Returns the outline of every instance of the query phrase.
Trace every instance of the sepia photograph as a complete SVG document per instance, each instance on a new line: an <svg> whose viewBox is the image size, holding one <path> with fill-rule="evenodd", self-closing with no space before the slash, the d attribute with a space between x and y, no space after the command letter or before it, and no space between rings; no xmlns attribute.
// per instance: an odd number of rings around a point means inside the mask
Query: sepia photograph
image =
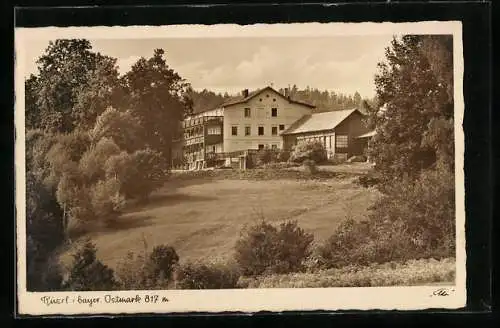
<svg viewBox="0 0 500 328"><path fill-rule="evenodd" d="M218 311L458 308L465 305L465 230L462 119L463 115L461 26L459 22L419 22L413 23L302 24L59 28L16 28L16 186L19 310L26 314L115 313Z"/></svg>

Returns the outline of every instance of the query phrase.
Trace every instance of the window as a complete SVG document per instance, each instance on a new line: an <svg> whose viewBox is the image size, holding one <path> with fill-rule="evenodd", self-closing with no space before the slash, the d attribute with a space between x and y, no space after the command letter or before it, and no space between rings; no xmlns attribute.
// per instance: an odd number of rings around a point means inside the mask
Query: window
<svg viewBox="0 0 500 328"><path fill-rule="evenodd" d="M233 136L237 136L238 132L238 127L236 126L232 126L231 131L231 133Z"/></svg>
<svg viewBox="0 0 500 328"><path fill-rule="evenodd" d="M277 108L272 108L271 111L271 116L273 117L277 117Z"/></svg>
<svg viewBox="0 0 500 328"><path fill-rule="evenodd" d="M221 128L219 127L208 127L207 130L207 134L210 135L220 135L221 133Z"/></svg>
<svg viewBox="0 0 500 328"><path fill-rule="evenodd" d="M348 146L348 136L346 135L337 135L336 138L336 148L347 148Z"/></svg>
<svg viewBox="0 0 500 328"><path fill-rule="evenodd" d="M245 136L250 136L251 134L251 128L250 126L246 126L245 129Z"/></svg>
<svg viewBox="0 0 500 328"><path fill-rule="evenodd" d="M274 150L278 149L277 148L277 145L275 144L274 144L270 147Z"/></svg>
<svg viewBox="0 0 500 328"><path fill-rule="evenodd" d="M285 129L285 125L281 124L279 126L279 130L281 131Z"/></svg>
<svg viewBox="0 0 500 328"><path fill-rule="evenodd" d="M272 135L275 136L278 134L278 127L276 126L272 126Z"/></svg>
<svg viewBox="0 0 500 328"><path fill-rule="evenodd" d="M264 128L263 126L259 126L258 129L258 135L260 136L264 135Z"/></svg>
<svg viewBox="0 0 500 328"><path fill-rule="evenodd" d="M276 98L273 98L273 102L276 102Z"/></svg>
<svg viewBox="0 0 500 328"><path fill-rule="evenodd" d="M251 117L251 109L249 108L244 108L244 117Z"/></svg>
<svg viewBox="0 0 500 328"><path fill-rule="evenodd" d="M260 150L264 149L264 144L259 144L258 147L259 151Z"/></svg>

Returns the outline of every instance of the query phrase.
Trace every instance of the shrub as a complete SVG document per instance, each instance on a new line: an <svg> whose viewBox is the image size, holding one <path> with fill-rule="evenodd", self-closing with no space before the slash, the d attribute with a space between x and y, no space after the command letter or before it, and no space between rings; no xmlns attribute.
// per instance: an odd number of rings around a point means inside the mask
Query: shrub
<svg viewBox="0 0 500 328"><path fill-rule="evenodd" d="M311 175L313 175L317 173L318 171L316 164L314 161L315 160L305 160L303 163L304 168L307 173Z"/></svg>
<svg viewBox="0 0 500 328"><path fill-rule="evenodd" d="M318 249L319 253L327 267L341 267L350 264L368 264L372 259L368 253L367 253L359 259L357 250L368 241L368 235L370 232L368 222L358 223L352 219L344 220L335 231Z"/></svg>
<svg viewBox="0 0 500 328"><path fill-rule="evenodd" d="M210 263L206 264L201 262L191 262L179 266L175 271L176 288L181 289L224 289L237 288L237 284L240 277L239 269L233 265L225 263Z"/></svg>
<svg viewBox="0 0 500 328"><path fill-rule="evenodd" d="M26 282L28 291L36 291L40 292L47 291L56 291L61 289L63 280L61 267L51 254L46 245L45 245L38 240L35 240L32 236L28 235L26 245L27 277Z"/></svg>
<svg viewBox="0 0 500 328"><path fill-rule="evenodd" d="M379 183L379 179L376 175L372 174L367 174L359 177L358 178L356 182L360 185L366 188L374 186L378 184Z"/></svg>
<svg viewBox="0 0 500 328"><path fill-rule="evenodd" d="M288 162L290 158L291 154L290 151L286 150L280 150L277 155L277 158L278 162Z"/></svg>
<svg viewBox="0 0 500 328"><path fill-rule="evenodd" d="M166 245L160 245L153 248L148 260L148 268L150 273L153 277L164 278L168 280L171 278L175 266L179 261L179 257L173 247Z"/></svg>
<svg viewBox="0 0 500 328"><path fill-rule="evenodd" d="M377 201L372 210L369 221L356 222L352 220L346 220L320 248L321 256L328 267L339 267L349 264L356 264L381 263L389 261L402 261L411 259L432 257L439 258L454 256L455 249L454 242L454 186L452 176L446 171L432 170L423 172L415 182L403 181L399 184L391 187L390 192Z"/></svg>
<svg viewBox="0 0 500 328"><path fill-rule="evenodd" d="M257 164L260 166L277 161L277 152L273 150L268 147L265 148L260 150L259 150L257 154Z"/></svg>
<svg viewBox="0 0 500 328"><path fill-rule="evenodd" d="M108 159L112 156L120 153L120 148L116 145L112 139L103 138L93 147L83 154L79 164L81 172L85 176L88 183L93 183L100 179L103 179L105 174L105 164Z"/></svg>
<svg viewBox="0 0 500 328"><path fill-rule="evenodd" d="M350 265L340 268L326 269L308 273L278 274L248 278L241 278L238 285L242 288L314 288L337 287L359 287L382 286L402 286L421 285L438 282L443 282L453 284L455 277L455 261L451 258L446 258L438 261L434 259L410 260L403 263L397 263L393 262L381 264L372 264L368 266L358 266Z"/></svg>
<svg viewBox="0 0 500 328"><path fill-rule="evenodd" d="M316 163L320 163L324 162L327 158L326 150L321 142L313 141L315 142L306 142L300 143L294 147L289 160L293 162L300 163L306 160L312 160L316 162Z"/></svg>
<svg viewBox="0 0 500 328"><path fill-rule="evenodd" d="M167 172L165 164L160 153L147 149L139 150L131 154L124 152L111 157L106 161L105 168L107 178L115 178L119 180L121 184L121 192L127 199L136 198L144 199L148 197L151 192L163 185Z"/></svg>
<svg viewBox="0 0 500 328"><path fill-rule="evenodd" d="M262 221L243 232L235 247L235 258L241 269L243 274L252 276L261 274L265 272L283 273L297 271L302 269L302 263L309 254L311 244L313 240L313 235L305 232L298 226L296 221L290 221L280 224L279 229L263 221Z"/></svg>
<svg viewBox="0 0 500 328"><path fill-rule="evenodd" d="M371 219L380 222L387 222L393 224L400 223L411 238L412 242L424 253L430 255L440 251L445 256L453 256L454 252L455 238L455 185L453 173L446 169L438 167L439 168L423 171L414 182L404 180L390 187L385 195L373 205Z"/></svg>
<svg viewBox="0 0 500 328"><path fill-rule="evenodd" d="M73 261L70 270L68 280L64 283L65 289L76 291L103 291L112 290L116 287L116 283L113 270L100 262L96 257L96 249L94 244L88 240L73 254Z"/></svg>
<svg viewBox="0 0 500 328"><path fill-rule="evenodd" d="M169 288L172 281L172 274L175 268L178 264L179 258L174 248L165 245L161 245L154 248L150 254L146 251L142 254L136 254L130 251L125 258L118 263L116 276L121 289L131 290L132 289L138 290L163 289Z"/></svg>
<svg viewBox="0 0 500 328"><path fill-rule="evenodd" d="M106 221L116 218L125 204L125 200L124 196L120 194L120 184L117 179L109 179L105 180L102 180L96 183L90 190L92 208L95 215Z"/></svg>

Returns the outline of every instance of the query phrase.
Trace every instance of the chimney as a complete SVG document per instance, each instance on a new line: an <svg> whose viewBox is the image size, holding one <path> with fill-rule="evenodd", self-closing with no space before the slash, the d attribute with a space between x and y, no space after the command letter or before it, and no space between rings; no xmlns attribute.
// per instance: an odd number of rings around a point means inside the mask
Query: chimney
<svg viewBox="0 0 500 328"><path fill-rule="evenodd" d="M243 89L241 93L244 98L248 97L249 93L249 90L247 89Z"/></svg>
<svg viewBox="0 0 500 328"><path fill-rule="evenodd" d="M284 91L284 96L288 98L290 97L290 92L289 88L285 88Z"/></svg>

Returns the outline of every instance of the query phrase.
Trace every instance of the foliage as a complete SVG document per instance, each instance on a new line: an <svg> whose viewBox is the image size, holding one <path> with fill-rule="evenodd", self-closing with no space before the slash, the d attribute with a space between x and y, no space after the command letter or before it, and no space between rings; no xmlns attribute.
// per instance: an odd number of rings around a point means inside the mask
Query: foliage
<svg viewBox="0 0 500 328"><path fill-rule="evenodd" d="M241 269L243 274L252 276L262 274L268 272L283 273L297 271L302 268L302 263L309 253L311 244L313 240L313 235L305 232L299 227L295 221L288 221L280 224L279 229L268 223L263 221L250 227L244 231L235 245L235 258Z"/></svg>
<svg viewBox="0 0 500 328"><path fill-rule="evenodd" d="M277 161L280 162L288 162L290 158L291 154L291 152L287 150L283 150L283 149L279 151L277 155Z"/></svg>
<svg viewBox="0 0 500 328"><path fill-rule="evenodd" d="M187 92L193 103L193 113L198 113L210 109L216 108L221 105L224 101L229 99L229 95L224 96L224 95L215 93L206 89L201 90L203 91L198 91L191 89Z"/></svg>
<svg viewBox="0 0 500 328"><path fill-rule="evenodd" d="M140 132L140 126L136 119L132 115L129 111L119 111L113 107L109 107L99 116L98 116L93 127L89 132L90 138L94 145L104 138L110 138L120 149L132 152L140 148L140 142L139 138Z"/></svg>
<svg viewBox="0 0 500 328"><path fill-rule="evenodd" d="M118 179L121 183L120 192L128 199L138 198L143 199L147 198L151 192L163 185L167 173L166 164L160 153L148 149L139 150L131 154L122 152L113 156L109 157L105 164L106 177Z"/></svg>
<svg viewBox="0 0 500 328"><path fill-rule="evenodd" d="M289 160L293 162L300 163L306 160L312 160L318 164L324 162L327 158L326 154L326 150L324 146L321 142L314 141L310 142L303 142L298 144L294 147Z"/></svg>
<svg viewBox="0 0 500 328"><path fill-rule="evenodd" d="M174 267L179 261L179 257L173 247L166 245L160 245L155 247L154 247L149 257L149 263L150 273L155 277L162 277L168 279L170 279L174 269Z"/></svg>
<svg viewBox="0 0 500 328"><path fill-rule="evenodd" d="M116 155L120 153L120 149L115 143L112 139L102 138L92 147L88 151L83 154L81 159L79 163L79 168L81 172L86 179L87 184L94 183L104 178L105 176L105 164L108 159L112 156Z"/></svg>
<svg viewBox="0 0 500 328"><path fill-rule="evenodd" d="M239 270L236 266L228 264L220 263L189 262L181 265L176 269L175 273L176 289L226 289L237 288L238 279L240 278L240 274Z"/></svg>
<svg viewBox="0 0 500 328"><path fill-rule="evenodd" d="M37 75L31 75L25 84L26 92L27 127L64 133L72 131L79 126L85 127L91 124L100 111L104 110L111 101L111 94L118 80L118 74L116 66L116 59L92 52L92 48L89 40L79 39L60 39L50 42L44 53L37 61L39 71Z"/></svg>
<svg viewBox="0 0 500 328"><path fill-rule="evenodd" d="M448 171L447 167L440 167L436 169L426 170L420 174L416 181L403 181L399 184L393 186L373 207L371 215L372 220L395 222L403 221L404 229L411 237L412 242L416 244L423 254L431 252L442 252L450 256L454 254L455 237L455 183L454 174Z"/></svg>
<svg viewBox="0 0 500 328"><path fill-rule="evenodd" d="M316 88L311 88L308 86L304 89L300 89L295 85L289 87L289 94L292 99L312 104L316 106L314 112L322 112L336 110L359 108L363 100L358 91L353 94L346 94L325 90L319 90ZM285 93L285 89L278 89L282 94ZM368 101L370 100L366 99L364 100Z"/></svg>
<svg viewBox="0 0 500 328"><path fill-rule="evenodd" d="M274 162L276 162L278 153L277 151L272 149L268 147L263 148L265 149L260 149L257 153L257 164L260 166Z"/></svg>
<svg viewBox="0 0 500 328"><path fill-rule="evenodd" d="M417 258L437 257L435 258L454 256L455 251L454 226L455 219L454 210L454 187L452 175L445 170L429 170L421 173L416 181L403 180L400 184L392 186L391 190L374 204L369 220L359 222L349 219L343 222L329 239L320 247L319 253L327 267L340 267L350 264L357 264L366 265L370 263L381 263L391 261L399 261Z"/></svg>
<svg viewBox="0 0 500 328"><path fill-rule="evenodd" d="M140 126L140 138L143 142L144 147L148 147L163 154L166 163L170 163L172 138L178 133L179 123L192 108L192 103L187 94L189 86L174 70L169 67L163 57L165 51L157 48L150 59L140 58L123 77L123 84L127 93L130 97L129 110L132 116L136 118Z"/></svg>
<svg viewBox="0 0 500 328"><path fill-rule="evenodd" d="M393 39L391 47L386 49L386 62L379 63L379 71L375 79L378 102L377 106L369 109L369 124L378 130L369 147L370 156L376 164L376 169L382 173L382 188L405 176L415 179L420 171L430 167L438 160L444 163L453 171L453 108L454 108L452 79L453 75L452 47L453 41L451 36L425 36L407 35L399 39Z"/></svg>
<svg viewBox="0 0 500 328"><path fill-rule="evenodd" d="M148 253L146 245L144 254L136 254L129 252L126 258L118 264L116 276L121 288L129 290L134 289L163 289L168 288L172 278L172 274L179 261L179 257L173 247L166 245L161 245L154 248L152 252Z"/></svg>
<svg viewBox="0 0 500 328"><path fill-rule="evenodd" d="M317 173L318 171L318 169L314 160L312 160L306 159L308 160L304 160L303 165L305 169L308 174L313 175Z"/></svg>
<svg viewBox="0 0 500 328"><path fill-rule="evenodd" d="M448 283L452 285L455 279L456 264L453 258L447 258L438 260L432 259L410 260L404 263L390 262L382 264L371 264L368 266L362 266L350 265L340 268L321 270L310 273L277 274L250 278L240 278L239 286L245 288L316 288L339 287L409 286L418 285L425 285L437 283Z"/></svg>
<svg viewBox="0 0 500 328"><path fill-rule="evenodd" d="M118 180L114 179L108 179L106 180L102 180L98 182L90 188L91 202L94 215L105 221L112 221L120 214L126 202L125 197L120 192L120 184Z"/></svg>
<svg viewBox="0 0 500 328"><path fill-rule="evenodd" d="M113 270L102 263L96 258L96 249L94 243L87 241L81 245L73 255L73 261L69 273L68 280L64 283L65 289L76 291L104 291L116 289L116 283Z"/></svg>

